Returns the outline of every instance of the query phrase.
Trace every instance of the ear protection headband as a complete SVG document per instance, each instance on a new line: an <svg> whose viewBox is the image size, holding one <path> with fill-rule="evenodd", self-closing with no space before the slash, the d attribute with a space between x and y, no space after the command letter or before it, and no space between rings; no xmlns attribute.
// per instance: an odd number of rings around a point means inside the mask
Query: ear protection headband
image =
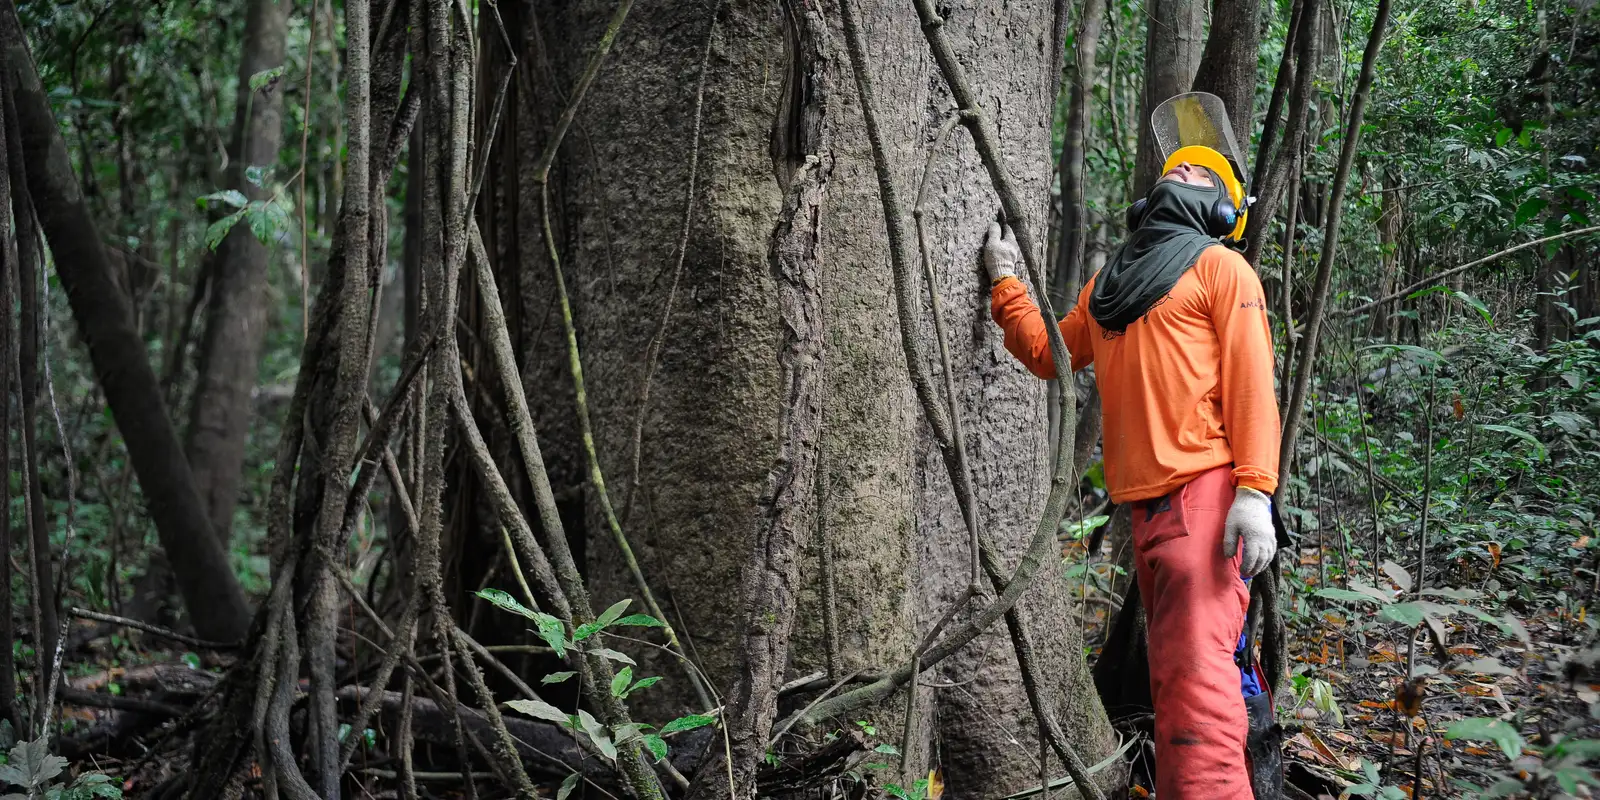
<svg viewBox="0 0 1600 800"><path fill-rule="evenodd" d="M1217 201L1206 217L1207 234L1220 239L1242 240L1249 208L1255 198L1245 196L1243 186L1232 164L1218 151L1208 147L1192 145L1176 150L1162 167L1162 174L1183 162L1206 168L1220 181L1226 190L1225 196ZM1129 231L1136 230L1146 217L1148 200L1142 197L1127 210L1127 222Z"/></svg>

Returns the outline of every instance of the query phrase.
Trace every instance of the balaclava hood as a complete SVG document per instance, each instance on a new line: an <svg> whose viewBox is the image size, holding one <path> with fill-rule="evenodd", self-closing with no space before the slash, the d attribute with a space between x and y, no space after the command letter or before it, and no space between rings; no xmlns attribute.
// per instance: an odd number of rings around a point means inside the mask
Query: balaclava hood
<svg viewBox="0 0 1600 800"><path fill-rule="evenodd" d="M1121 333L1167 294L1205 249L1220 241L1207 233L1207 220L1217 202L1228 196L1216 172L1207 169L1213 180L1213 187L1198 186L1174 180L1159 180L1149 194L1143 220L1097 276L1089 304L1090 313L1102 327Z"/></svg>

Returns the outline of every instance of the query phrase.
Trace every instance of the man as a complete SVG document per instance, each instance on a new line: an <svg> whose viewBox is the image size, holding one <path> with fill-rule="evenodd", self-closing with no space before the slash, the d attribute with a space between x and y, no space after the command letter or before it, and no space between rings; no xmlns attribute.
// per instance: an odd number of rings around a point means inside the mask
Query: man
<svg viewBox="0 0 1600 800"><path fill-rule="evenodd" d="M1114 502L1131 505L1136 575L1148 618L1149 659L1156 734L1156 795L1159 800L1246 800L1253 796L1245 755L1248 726L1244 697L1256 677L1234 663L1250 599L1245 580L1267 567L1277 547L1269 500L1276 487L1280 426L1273 388L1273 354L1262 285L1247 261L1218 240L1242 232L1240 165L1207 148L1185 147L1176 151L1150 195L1130 212L1130 239L1084 287L1070 313L1059 324L1076 371L1093 363L1103 405L1105 480ZM982 256L992 284L991 313L1005 333L1005 347L1032 373L1046 380L1057 376L1042 316L1015 273L1020 254L1011 233L991 224Z"/></svg>

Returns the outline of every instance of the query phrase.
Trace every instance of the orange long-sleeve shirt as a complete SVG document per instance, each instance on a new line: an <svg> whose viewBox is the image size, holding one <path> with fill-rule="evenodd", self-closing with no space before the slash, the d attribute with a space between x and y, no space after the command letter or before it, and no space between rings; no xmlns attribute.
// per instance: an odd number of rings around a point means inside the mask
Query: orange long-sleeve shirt
<svg viewBox="0 0 1600 800"><path fill-rule="evenodd" d="M1276 488L1281 424L1274 395L1273 354L1264 294L1259 278L1240 254L1220 245L1206 249L1170 292L1121 334L1102 328L1087 310L1095 279L1088 281L1071 312L1059 324L1076 372L1094 362L1102 402L1106 484L1115 503L1162 497L1207 469L1233 463L1233 483L1271 494ZM991 301L992 316L1005 332L1005 347L1032 373L1046 380L1057 376L1042 315L1019 280L1010 276L993 285Z"/></svg>

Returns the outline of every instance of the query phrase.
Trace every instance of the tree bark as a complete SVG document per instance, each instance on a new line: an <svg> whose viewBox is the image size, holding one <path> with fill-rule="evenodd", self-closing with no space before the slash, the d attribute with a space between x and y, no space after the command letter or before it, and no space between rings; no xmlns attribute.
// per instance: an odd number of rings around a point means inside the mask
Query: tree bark
<svg viewBox="0 0 1600 800"><path fill-rule="evenodd" d="M1150 115L1160 103L1174 96L1191 90L1200 61L1205 8L1202 0L1151 0L1146 4L1147 22L1144 80L1139 113L1138 143L1134 185L1136 198L1145 196L1157 178L1163 160L1151 130Z"/></svg>
<svg viewBox="0 0 1600 800"><path fill-rule="evenodd" d="M224 545L228 543L254 404L250 395L258 376L259 355L267 320L267 275L270 251L243 222L236 224L218 248L211 276L206 330L200 345L196 383L190 409L186 454L215 535ZM282 82L272 79L259 91L252 91L250 77L283 64L289 3L278 0L249 0L239 69L236 117L228 184L253 201L267 199L272 185L257 186L246 177L252 166L268 172L276 165L282 133Z"/></svg>
<svg viewBox="0 0 1600 800"><path fill-rule="evenodd" d="M1209 34L1193 84L1193 91L1212 93L1221 99L1228 113L1235 140L1241 148L1248 148L1254 116L1260 30L1260 0L1213 0ZM1247 171L1243 178L1249 179L1248 165L1240 164L1240 168Z"/></svg>
<svg viewBox="0 0 1600 800"><path fill-rule="evenodd" d="M837 5L813 2L793 9L722 2L706 82L700 168L679 303L665 330L641 448L639 488L629 532L645 572L715 684L729 687L739 664L739 626L727 600L749 555L759 501L782 439L777 422L786 399L777 356L784 331L768 251L794 176L808 154L801 132L813 123L826 134L835 165L810 233L818 242L828 364L823 380L819 530L834 546L833 593L821 580L819 540L804 551L786 676L822 669L830 661L823 606L831 598L839 620L837 666L844 672L904 665L915 643L969 584L968 536L943 460L912 395L889 276L877 184L855 92L830 91L814 118L803 114L821 71L850 87ZM575 130L552 175L558 237L573 301L598 452L608 474L627 474L643 373L637 362L654 335L666 297L683 221L694 89L714 1L638 7L585 101L577 124L598 132L590 147ZM998 203L970 141L959 135L937 158L924 220L951 326L955 385L979 492L979 516L1013 564L1029 540L1047 489L1044 386L1019 370L988 319L987 287L978 275L977 252ZM1049 144L1052 3L1043 0L950 3L944 28L999 129L1005 156L1035 223L1042 219L1050 176ZM927 719L907 759L916 764L937 736L953 796L985 796L1038 783L1037 765L1011 738L1032 740L1036 729L1005 631L994 629L923 677L986 675L963 693L918 692L914 712ZM910 188L926 163L925 145L951 106L908 3L870 2L860 9L895 179ZM1089 681L1075 627L1040 625L1034 636L1044 698L1077 749L1091 762L1110 750L1110 734ZM524 377L535 412L553 420L544 439L551 465L583 463L560 430L572 428L570 380L532 381L531 375L561 375L559 341L537 333L551 303L546 282L522 283ZM604 4L537 3L534 7L552 65L576 65L603 22ZM590 516L589 579L598 603L635 595L631 579L596 514ZM1052 570L1022 602L1030 618L1042 621L1070 616L1065 584ZM688 685L630 697L641 718L664 719L689 707ZM822 51L810 57L790 25L805 12L827 20ZM871 712L885 739L897 741L903 697ZM638 668L668 675L677 669L645 651ZM558 495L582 486L581 470L559 477ZM932 342L933 328L924 315L912 334ZM509 113L538 119L530 97ZM518 164L502 162L489 173L515 175ZM570 73L550 80L552 86L572 85Z"/></svg>
<svg viewBox="0 0 1600 800"><path fill-rule="evenodd" d="M188 610L200 637L216 640L238 640L249 625L250 610L224 552L211 531L209 520L165 407L145 349L134 328L131 309L117 285L115 272L84 203L48 100L37 76L15 9L7 4L0 12L0 41L7 85L14 99L28 188L74 316L88 344L90 360L124 440L163 547L173 567Z"/></svg>

